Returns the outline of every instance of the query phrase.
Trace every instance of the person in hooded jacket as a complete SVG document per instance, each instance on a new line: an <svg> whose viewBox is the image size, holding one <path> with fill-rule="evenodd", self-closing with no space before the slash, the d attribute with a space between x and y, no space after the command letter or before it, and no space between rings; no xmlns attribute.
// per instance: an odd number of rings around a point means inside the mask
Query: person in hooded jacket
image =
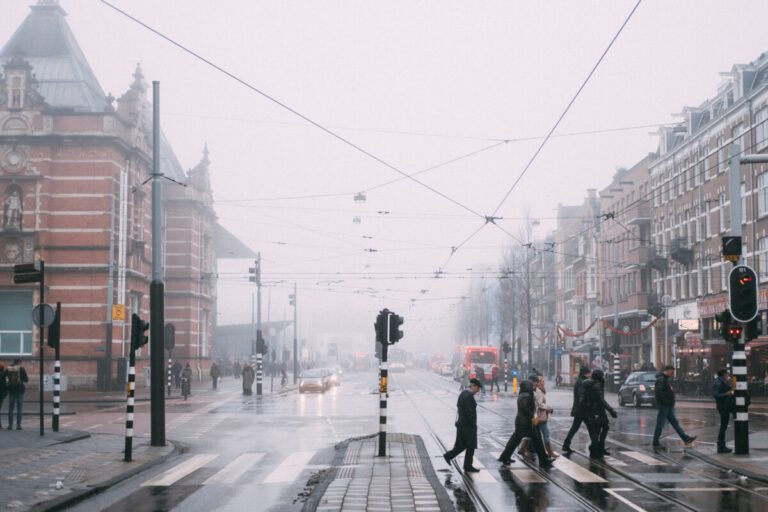
<svg viewBox="0 0 768 512"><path fill-rule="evenodd" d="M568 453L572 452L571 446L571 442L584 420L584 414L581 405L581 395L583 391L582 383L591 377L591 372L590 368L582 366L579 371L579 374L573 388L573 402L570 415L574 418L570 429L563 443L563 452Z"/></svg>
<svg viewBox="0 0 768 512"><path fill-rule="evenodd" d="M511 457L515 450L523 439L527 437L531 439L535 451L538 457L539 466L545 468L552 467L552 459L547 456L542 442L540 433L537 427L534 423L534 418L536 418L536 404L534 394L534 383L529 380L523 380L520 385L520 391L517 402L517 414L515 420L515 429L498 459L502 464L507 465L513 462Z"/></svg>
<svg viewBox="0 0 768 512"><path fill-rule="evenodd" d="M725 439L729 421L731 415L735 410L735 406L734 393L729 373L727 368L721 368L717 373L717 377L714 382L713 388L713 392L716 403L716 407L720 417L720 424L717 441L717 453L722 454L732 453L732 449L727 447Z"/></svg>
<svg viewBox="0 0 768 512"><path fill-rule="evenodd" d="M595 458L601 458L609 453L605 448L605 442L609 428L609 422L607 416L608 412L612 418L617 418L617 414L613 408L605 401L604 394L604 374L602 370L597 369L592 372L592 378L584 381L583 386L583 393L582 404L589 433L591 442L589 449L590 457Z"/></svg>
<svg viewBox="0 0 768 512"><path fill-rule="evenodd" d="M697 436L690 436L684 431L677 418L675 412L675 394L670 382L670 378L674 375L674 367L668 364L663 372L659 372L656 377L655 388L655 397L658 410L657 419L652 444L655 451L665 451L667 448L660 446L660 437L667 422L669 422L688 448L696 440Z"/></svg>

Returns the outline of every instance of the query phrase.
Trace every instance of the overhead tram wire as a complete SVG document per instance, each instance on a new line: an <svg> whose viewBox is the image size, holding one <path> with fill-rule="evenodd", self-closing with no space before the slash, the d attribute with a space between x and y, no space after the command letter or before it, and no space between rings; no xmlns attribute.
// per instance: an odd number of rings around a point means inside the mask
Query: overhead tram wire
<svg viewBox="0 0 768 512"><path fill-rule="evenodd" d="M495 216L509 197L536 159L572 106L614 44L640 5L643 0L638 0L598 60L580 86L551 129L531 158L495 209L492 214Z"/></svg>
<svg viewBox="0 0 768 512"><path fill-rule="evenodd" d="M388 162L347 139L339 134L307 116L227 70L138 19L105 0L98 0L102 3L163 39L195 58L213 68L247 88L284 109L334 138L366 156L412 181L461 208L483 219L483 215L455 199L406 173Z"/></svg>

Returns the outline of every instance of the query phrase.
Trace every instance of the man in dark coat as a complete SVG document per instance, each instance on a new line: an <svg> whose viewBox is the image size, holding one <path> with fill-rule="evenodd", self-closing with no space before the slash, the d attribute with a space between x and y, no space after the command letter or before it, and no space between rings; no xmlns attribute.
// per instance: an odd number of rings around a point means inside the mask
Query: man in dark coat
<svg viewBox="0 0 768 512"><path fill-rule="evenodd" d="M21 423L23 412L23 402L25 390L25 386L29 381L27 373L25 369L21 364L21 359L17 358L13 362L5 371L5 375L7 390L9 398L8 423L7 429L12 430L13 421L14 405L16 408L16 430L22 430Z"/></svg>
<svg viewBox="0 0 768 512"><path fill-rule="evenodd" d="M687 446L691 445L697 436L688 436L680 425L675 413L675 395L669 380L674 375L674 366L667 365L663 372L659 372L656 377L655 388L655 395L658 411L656 424L653 439L653 450L662 451L666 450L660 444L660 437L667 422L671 424L680 437Z"/></svg>
<svg viewBox="0 0 768 512"><path fill-rule="evenodd" d="M536 416L536 404L534 394L534 382L530 379L521 382L517 403L517 414L515 420L515 430L506 445L498 460L506 466L512 462L511 456L520 443L525 438L530 438L538 458L539 466L544 468L551 467L552 463L552 459L547 456L541 437L539 430L533 423L533 420Z"/></svg>
<svg viewBox="0 0 768 512"><path fill-rule="evenodd" d="M446 462L450 465L450 461L466 449L463 468L465 472L478 472L479 470L472 465L474 452L477 447L477 422L476 409L477 405L474 396L482 387L481 382L477 379L470 379L468 388L461 392L457 401L458 419L455 424L457 431L454 447L443 455Z"/></svg>
<svg viewBox="0 0 768 512"><path fill-rule="evenodd" d="M573 392L573 400L572 409L570 414L573 418L572 425L563 443L563 452L568 453L573 451L570 446L573 438L578 431L584 419L580 403L583 390L582 386L583 382L591 377L591 372L590 368L582 366L579 371L579 375L574 385Z"/></svg>
<svg viewBox="0 0 768 512"><path fill-rule="evenodd" d="M603 371L598 369L592 372L592 377L583 383L583 393L582 408L589 432L591 443L589 447L590 457L599 458L609 454L605 448L605 442L609 428L608 413L614 418L617 418L617 414L613 408L605 401L604 394L604 375Z"/></svg>
<svg viewBox="0 0 768 512"><path fill-rule="evenodd" d="M721 368L717 373L713 387L713 393L716 401L716 405L720 418L720 424L717 441L717 453L723 454L732 452L732 450L726 446L725 437L727 430L730 416L735 410L734 392L731 383L730 376L726 368Z"/></svg>

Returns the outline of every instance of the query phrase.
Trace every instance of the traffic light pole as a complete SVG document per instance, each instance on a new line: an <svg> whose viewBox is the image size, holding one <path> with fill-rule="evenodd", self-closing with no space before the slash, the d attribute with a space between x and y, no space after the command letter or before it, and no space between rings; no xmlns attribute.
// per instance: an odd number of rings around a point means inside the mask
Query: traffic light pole
<svg viewBox="0 0 768 512"><path fill-rule="evenodd" d="M44 437L44 345L44 333L45 329L44 318L44 309L43 307L45 295L45 270L44 272L45 263L41 258L39 268L40 274L39 297L40 295L39 320L39 332L40 336L39 349L39 425L40 435ZM11 425L11 421L9 417L9 428ZM16 427L20 426L18 422ZM22 406L16 405L20 408Z"/></svg>
<svg viewBox="0 0 768 512"><path fill-rule="evenodd" d="M382 457L386 456L386 431L387 409L388 381L388 348L390 336L390 325L389 318L391 313L387 312L386 317L386 339L382 344L381 352L382 356L380 364L380 384L379 388L380 394L380 411L379 434L378 456Z"/></svg>
<svg viewBox="0 0 768 512"><path fill-rule="evenodd" d="M297 304L298 300L297 293L297 286L298 285L294 284L294 305L293 332L293 380L294 386L297 382L298 370L298 360L297 353L298 349L297 328Z"/></svg>
<svg viewBox="0 0 768 512"><path fill-rule="evenodd" d="M739 341L734 346L732 361L733 374L736 378L735 400L736 406L736 417L734 423L734 454L739 455L749 454L749 432L748 409L746 404L747 386L748 380L745 350L746 338L746 325L742 325L742 331ZM742 213L740 158L741 150L740 145L734 143L730 146L729 157L729 183L731 219L730 228L731 236L742 236ZM739 258L738 264L743 264L743 257Z"/></svg>
<svg viewBox="0 0 768 512"><path fill-rule="evenodd" d="M262 338L261 321L261 257L260 252L257 255L257 269L256 282L257 288L256 321L257 358L256 371L256 392L257 396L262 396L263 370L263 361L264 343Z"/></svg>

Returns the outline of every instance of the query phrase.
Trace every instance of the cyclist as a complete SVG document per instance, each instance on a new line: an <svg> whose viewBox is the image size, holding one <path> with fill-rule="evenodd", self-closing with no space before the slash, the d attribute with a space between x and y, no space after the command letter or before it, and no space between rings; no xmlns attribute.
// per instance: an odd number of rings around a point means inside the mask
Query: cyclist
<svg viewBox="0 0 768 512"><path fill-rule="evenodd" d="M181 373L182 389L182 394L191 395L191 386L192 370L188 362ZM183 387L186 386L186 389ZM186 393L183 392L186 391Z"/></svg>

